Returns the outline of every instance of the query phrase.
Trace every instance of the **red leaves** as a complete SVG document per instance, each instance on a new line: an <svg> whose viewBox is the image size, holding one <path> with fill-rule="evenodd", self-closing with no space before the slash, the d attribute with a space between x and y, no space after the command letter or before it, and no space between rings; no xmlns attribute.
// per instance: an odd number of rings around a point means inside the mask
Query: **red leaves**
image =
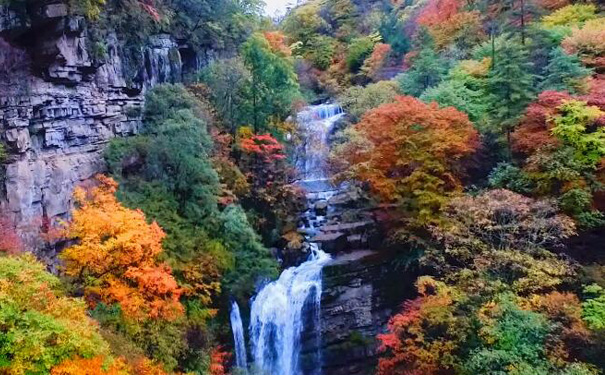
<svg viewBox="0 0 605 375"><path fill-rule="evenodd" d="M549 120L556 112L557 108L566 100L572 99L570 94L553 91L545 91L540 94L536 102L532 103L528 108L524 117L518 128L512 135L513 146L516 151L526 154L531 154L540 148L549 145L554 145L558 141L551 135Z"/></svg>
<svg viewBox="0 0 605 375"><path fill-rule="evenodd" d="M276 31L268 31L264 33L265 40L267 40L272 50L275 52L281 53L285 56L291 56L291 51L286 42L286 36L282 32Z"/></svg>
<svg viewBox="0 0 605 375"><path fill-rule="evenodd" d="M278 160L282 160L286 158L284 151L284 146L268 133L263 135L254 135L248 138L245 138L240 141L240 148L246 153L255 155L267 162L272 162Z"/></svg>
<svg viewBox="0 0 605 375"><path fill-rule="evenodd" d="M430 0L426 6L422 10L417 19L418 24L425 26L435 26L440 24L457 14L462 5L460 0Z"/></svg>
<svg viewBox="0 0 605 375"><path fill-rule="evenodd" d="M409 197L408 192L418 195L420 191L433 189L441 194L454 190L459 186L459 176L455 172L457 162L474 151L478 145L478 135L467 116L451 107L441 109L435 104L426 104L412 97L398 96L393 103L385 104L367 113L355 127L355 134L348 143L338 149L334 159L344 161L348 164L348 173L352 172L357 179L368 182L375 193L387 201Z"/></svg>
<svg viewBox="0 0 605 375"><path fill-rule="evenodd" d="M594 79L590 83L590 90L588 94L583 96L574 97L566 92L549 91L545 91L541 93L536 101L529 106L521 122L517 128L512 134L513 148L517 151L526 155L531 155L544 146L556 145L559 141L550 133L553 126L551 118L559 113L557 108L566 101L574 99L584 101L589 105L598 107L602 110L605 110L605 80ZM605 118L597 119L597 124L605 125Z"/></svg>
<svg viewBox="0 0 605 375"><path fill-rule="evenodd" d="M230 353L223 351L221 347L217 347L213 349L211 354L210 371L210 375L227 375L227 372L225 368L225 362L230 358Z"/></svg>
<svg viewBox="0 0 605 375"><path fill-rule="evenodd" d="M5 252L11 254L20 253L23 249L23 245L19 236L17 235L15 227L9 219L5 217L0 217L0 253Z"/></svg>

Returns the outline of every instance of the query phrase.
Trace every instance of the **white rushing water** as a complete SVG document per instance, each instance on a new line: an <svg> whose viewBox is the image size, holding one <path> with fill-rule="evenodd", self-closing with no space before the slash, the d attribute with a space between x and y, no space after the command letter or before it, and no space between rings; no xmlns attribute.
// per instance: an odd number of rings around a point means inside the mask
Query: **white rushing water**
<svg viewBox="0 0 605 375"><path fill-rule="evenodd" d="M251 309L250 332L254 365L264 373L272 375L296 375L300 374L299 360L301 347L301 334L304 328L304 310L313 311L318 314L320 305L322 286L321 271L323 266L330 260L330 256L315 247L309 259L297 267L292 267L284 271L277 280L265 286L253 300Z"/></svg>
<svg viewBox="0 0 605 375"><path fill-rule="evenodd" d="M248 371L265 375L302 375L301 354L303 337L317 340L312 345L316 352L308 356L305 367L313 370L304 372L315 375L321 373L320 332L320 306L322 290L322 268L331 259L329 255L318 248L316 244L311 243L311 253L307 261L298 266L285 269L278 279L264 286L251 301L249 333L251 360L251 369L247 368L245 340L239 308L234 301L231 312L231 322L235 344L237 373L245 375ZM316 196L323 194L327 200L331 186L327 177L326 161L329 153L328 136L335 122L343 116L342 108L334 103L308 107L299 113L297 119L305 140L304 147L299 154L297 167L303 178L301 186Z"/></svg>
<svg viewBox="0 0 605 375"><path fill-rule="evenodd" d="M236 362L235 364L240 374L247 374L247 358L243 325L240 310L238 305L236 301L233 301L231 309L230 318L234 340L234 346L236 354Z"/></svg>
<svg viewBox="0 0 605 375"><path fill-rule="evenodd" d="M311 106L300 112L297 117L297 122L301 128L305 140L302 148L299 153L298 158L297 168L301 174L303 180L309 181L326 179L326 164L329 153L328 136L335 122L339 120L344 114L342 108L337 104L321 104L323 105Z"/></svg>

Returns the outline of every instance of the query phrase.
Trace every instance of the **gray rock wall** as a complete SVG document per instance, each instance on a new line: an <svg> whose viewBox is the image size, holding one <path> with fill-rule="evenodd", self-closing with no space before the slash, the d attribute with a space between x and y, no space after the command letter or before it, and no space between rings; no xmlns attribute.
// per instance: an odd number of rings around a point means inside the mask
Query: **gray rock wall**
<svg viewBox="0 0 605 375"><path fill-rule="evenodd" d="M111 36L107 41L107 55L102 64L95 63L89 55L86 25L84 18L68 16L65 4L44 5L38 15L25 25L19 23L14 14L5 8L0 8L0 37L25 51L27 59L11 73L0 77L0 138L8 147L10 156L5 167L4 188L0 195L0 208L16 225L29 246L37 250L43 245L36 240L42 224L66 218L72 206L71 195L74 187L106 169L102 155L105 146L111 138L132 135L138 133L145 89L162 82L178 82L181 78L181 60L177 44L167 35L158 35L151 38L151 43L141 51L145 66L137 73L141 83L133 89L131 77L125 77L118 38Z"/></svg>
<svg viewBox="0 0 605 375"><path fill-rule="evenodd" d="M339 255L323 269L323 288L321 310L321 318L323 375L374 375L378 357L376 335L385 332L389 318L399 310L403 301L413 296L414 292L413 285L416 275L397 267L394 261L394 254L389 252L368 250L359 250Z"/></svg>

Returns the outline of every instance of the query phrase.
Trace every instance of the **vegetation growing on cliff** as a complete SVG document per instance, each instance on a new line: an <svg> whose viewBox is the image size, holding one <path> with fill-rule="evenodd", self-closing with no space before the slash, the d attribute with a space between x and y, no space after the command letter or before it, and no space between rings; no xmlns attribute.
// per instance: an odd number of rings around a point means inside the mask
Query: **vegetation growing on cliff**
<svg viewBox="0 0 605 375"><path fill-rule="evenodd" d="M335 180L357 185L368 197L385 234L381 249L393 250L411 272L417 272L416 297L402 303L381 336L377 375L405 375L596 375L604 372L605 270L602 240L605 227L605 21L602 4L595 1L539 0L421 0L399 1L308 0L290 10L278 26L262 19L260 1L165 0L161 1L111 0L104 2L70 2L70 13L85 16L95 64L106 63L112 42L116 42L128 76L134 83L145 70L142 49L155 34L166 32L177 42L172 64L186 54L221 48L227 57L190 69L186 84L162 84L148 89L138 135L111 141L106 151L107 173L73 192L74 211L62 223L45 223L47 241L60 250L51 275L31 254L13 226L13 212L5 211L0 219L0 374L198 374L224 375L232 362L224 346L232 340L226 320L230 297L245 305L259 284L277 275L279 267L269 248L300 242L298 213L304 209L301 190L293 184L293 155L301 136L292 119L301 106L330 97L339 99L346 113L333 135L331 162ZM0 84L7 83L25 53L0 40ZM372 343L356 331L344 347L367 347ZM9 6L27 8L34 2L10 2ZM573 240L583 239L585 246L574 250ZM0 164L5 150L0 142Z"/></svg>

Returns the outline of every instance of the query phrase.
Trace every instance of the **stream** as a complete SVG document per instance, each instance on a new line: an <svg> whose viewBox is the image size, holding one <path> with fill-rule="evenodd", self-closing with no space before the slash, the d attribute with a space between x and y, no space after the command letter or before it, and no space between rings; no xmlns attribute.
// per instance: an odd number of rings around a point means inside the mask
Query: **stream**
<svg viewBox="0 0 605 375"><path fill-rule="evenodd" d="M309 258L300 265L284 270L278 279L262 287L251 300L250 319L248 330L248 348L239 307L235 301L233 302L230 316L236 355L236 374L260 373L268 375L320 375L322 364L320 346L321 338L320 309L322 289L322 269L331 259L330 255L320 249L318 244L311 242ZM318 212L316 205L318 201L326 201L338 191L330 183L326 165L329 153L328 136L333 124L344 115L341 106L334 104L322 104L306 108L297 115L297 122L302 132L304 141L299 153L296 166L301 178L298 184L305 189L309 208L304 214L300 230L309 241L325 222L325 212ZM306 342L315 341L313 352L304 354L304 365L301 352L303 338Z"/></svg>

